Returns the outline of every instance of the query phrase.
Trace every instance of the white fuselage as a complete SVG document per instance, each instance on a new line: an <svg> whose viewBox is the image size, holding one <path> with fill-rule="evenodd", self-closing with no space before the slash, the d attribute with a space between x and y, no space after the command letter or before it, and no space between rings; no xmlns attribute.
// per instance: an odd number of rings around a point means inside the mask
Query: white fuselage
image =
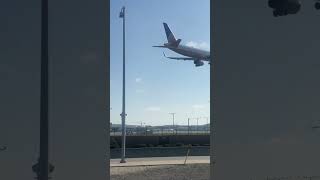
<svg viewBox="0 0 320 180"><path fill-rule="evenodd" d="M170 46L167 44L165 44L166 47L171 50L179 54L186 56L191 57L195 59L207 61L210 61L210 52L208 51L203 50L187 46L183 45L179 45L176 47Z"/></svg>

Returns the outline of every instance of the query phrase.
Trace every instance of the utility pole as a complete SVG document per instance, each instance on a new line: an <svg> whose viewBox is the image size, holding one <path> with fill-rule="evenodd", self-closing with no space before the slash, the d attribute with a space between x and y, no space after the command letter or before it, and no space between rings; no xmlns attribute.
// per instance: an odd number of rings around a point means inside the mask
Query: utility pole
<svg viewBox="0 0 320 180"><path fill-rule="evenodd" d="M123 19L123 96L122 109L122 113L120 114L122 121L122 154L120 163L125 163L125 149L126 131L125 118L127 114L125 112L125 7L123 6L120 13L119 17Z"/></svg>
<svg viewBox="0 0 320 180"><path fill-rule="evenodd" d="M173 134L175 130L174 118L174 115L177 113L168 113L171 114L173 117Z"/></svg>

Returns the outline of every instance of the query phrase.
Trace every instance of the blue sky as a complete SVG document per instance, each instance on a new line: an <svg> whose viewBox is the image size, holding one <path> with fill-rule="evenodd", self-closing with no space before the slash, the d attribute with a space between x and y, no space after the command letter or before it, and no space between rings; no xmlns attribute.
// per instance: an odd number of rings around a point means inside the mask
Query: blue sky
<svg viewBox="0 0 320 180"><path fill-rule="evenodd" d="M172 117L168 112L175 112L175 124L187 124L187 118L204 117L210 117L210 67L206 62L204 66L199 67L195 67L192 61L181 61L169 60L163 57L163 51L169 56L181 56L169 50L151 47L154 45L161 45L167 41L162 23L166 21L176 38L182 39L181 43L209 50L210 46L210 0L164 0L158 1L152 0L136 0L132 1L118 0L111 0L110 23L110 73L111 117L111 122L117 124L122 122L120 116L122 105L122 19L118 18L122 5L126 5L126 110L127 116L126 120L127 124L140 124L141 122L147 125L157 125L172 124ZM199 125L207 122L206 118L200 118ZM196 124L196 120L192 119L190 124Z"/></svg>

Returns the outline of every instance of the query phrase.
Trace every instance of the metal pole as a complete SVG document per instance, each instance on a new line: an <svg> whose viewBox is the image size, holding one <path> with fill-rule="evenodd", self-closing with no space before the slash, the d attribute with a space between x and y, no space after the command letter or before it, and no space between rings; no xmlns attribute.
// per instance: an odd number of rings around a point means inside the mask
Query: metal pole
<svg viewBox="0 0 320 180"><path fill-rule="evenodd" d="M188 118L188 136L190 132L189 133L190 129L190 125L189 124L190 118Z"/></svg>
<svg viewBox="0 0 320 180"><path fill-rule="evenodd" d="M122 155L120 163L125 163L125 148L126 132L125 119L126 115L125 110L125 7L123 6L120 13L120 18L123 18L123 94L122 111L121 117L122 119Z"/></svg>
<svg viewBox="0 0 320 180"><path fill-rule="evenodd" d="M145 126L145 136L147 136L147 126Z"/></svg>
<svg viewBox="0 0 320 180"><path fill-rule="evenodd" d="M209 130L208 117L206 117L207 123L207 132L209 135Z"/></svg>
<svg viewBox="0 0 320 180"><path fill-rule="evenodd" d="M49 78L48 67L48 0L42 0L41 3L41 74L40 107L40 150L39 165L38 180L48 180L48 171L49 163L48 161L49 157L49 145L48 141L49 137L48 108L48 87L49 83L48 82Z"/></svg>
<svg viewBox="0 0 320 180"><path fill-rule="evenodd" d="M173 115L173 134L175 130L174 118L174 115L177 113L168 113Z"/></svg>
<svg viewBox="0 0 320 180"><path fill-rule="evenodd" d="M197 118L197 123L196 130L196 134L198 134L198 119L200 118Z"/></svg>

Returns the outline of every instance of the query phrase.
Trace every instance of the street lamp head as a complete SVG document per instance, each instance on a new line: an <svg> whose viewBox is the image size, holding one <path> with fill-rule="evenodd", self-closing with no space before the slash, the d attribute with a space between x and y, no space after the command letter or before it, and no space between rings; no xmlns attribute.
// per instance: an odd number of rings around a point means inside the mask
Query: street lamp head
<svg viewBox="0 0 320 180"><path fill-rule="evenodd" d="M119 17L122 18L124 18L125 7L123 6L120 13Z"/></svg>

